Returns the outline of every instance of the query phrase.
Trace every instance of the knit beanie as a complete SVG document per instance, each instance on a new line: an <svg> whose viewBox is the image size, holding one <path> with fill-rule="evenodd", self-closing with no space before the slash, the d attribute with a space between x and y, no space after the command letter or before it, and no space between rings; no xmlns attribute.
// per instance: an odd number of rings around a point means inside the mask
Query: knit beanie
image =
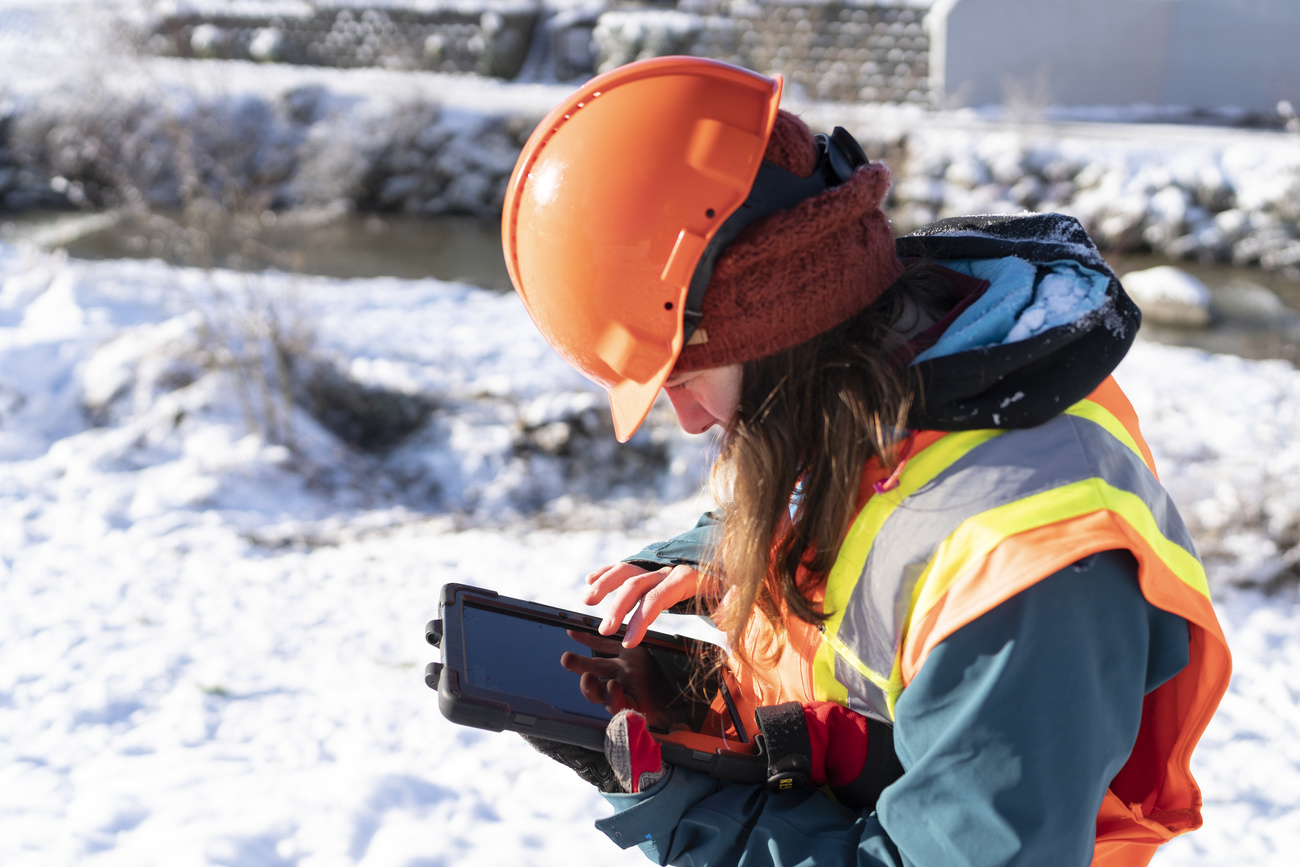
<svg viewBox="0 0 1300 867"><path fill-rule="evenodd" d="M858 168L847 181L791 208L759 219L742 231L719 258L703 300L701 324L679 356L673 371L679 373L754 360L796 345L847 321L881 295L904 271L896 255L892 230L880 206L890 184L890 171L881 163L871 162ZM797 117L780 109L763 159L802 178L812 175L820 153L810 129Z"/></svg>

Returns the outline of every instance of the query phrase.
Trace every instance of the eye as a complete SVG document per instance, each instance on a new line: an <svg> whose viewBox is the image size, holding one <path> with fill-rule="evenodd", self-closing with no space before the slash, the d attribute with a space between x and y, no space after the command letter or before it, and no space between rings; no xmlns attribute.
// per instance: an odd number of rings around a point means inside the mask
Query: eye
<svg viewBox="0 0 1300 867"><path fill-rule="evenodd" d="M689 382L686 381L681 381L676 383L664 385L664 389L668 391L677 391L684 390Z"/></svg>

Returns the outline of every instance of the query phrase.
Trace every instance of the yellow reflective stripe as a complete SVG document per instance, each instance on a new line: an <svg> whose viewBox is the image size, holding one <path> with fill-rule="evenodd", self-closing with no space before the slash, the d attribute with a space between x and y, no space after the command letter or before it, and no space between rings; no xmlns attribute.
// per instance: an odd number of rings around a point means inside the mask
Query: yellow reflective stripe
<svg viewBox="0 0 1300 867"><path fill-rule="evenodd" d="M900 678L895 681L885 677L875 672L861 660L851 648L835 635L827 631L823 631L823 636L825 643L830 645L839 656L856 671L887 695L891 705L893 697L902 691L903 685Z"/></svg>
<svg viewBox="0 0 1300 867"><path fill-rule="evenodd" d="M1112 414L1101 405L1090 400L1085 399L1068 408L1065 414L1086 419L1095 423L1102 427L1116 439L1141 459L1145 465L1145 456L1135 440L1125 426Z"/></svg>
<svg viewBox="0 0 1300 867"><path fill-rule="evenodd" d="M1021 499L976 515L941 543L914 586L910 609L902 627L904 640L911 621L929 611L946 594L958 576L954 573L932 580L939 563L968 564L980 561L1005 539L1020 532L1096 511L1099 503L1128 522L1182 581L1208 598L1208 587L1202 563L1192 554L1163 535L1151 511L1138 495L1117 489L1100 479L1088 479ZM822 700L847 701L847 689L833 676L836 655L884 693L891 719L894 703L903 688L901 669L902 640L888 678L870 669L837 635L849 600L860 578L878 532L901 502L977 446L1005 432L987 429L950 433L910 459L897 489L871 498L851 526L828 578L823 610L831 615L822 628L824 639L813 660L814 693ZM1128 429L1103 405L1084 398L1064 412L1097 424L1146 463L1144 453Z"/></svg>
<svg viewBox="0 0 1300 867"><path fill-rule="evenodd" d="M875 539L884 523L902 501L973 449L1003 432L995 430L978 430L949 434L910 458L896 488L885 493L872 496L850 526L828 578L823 610L831 616L826 625L829 631L837 631L851 595L869 555Z"/></svg>
<svg viewBox="0 0 1300 867"><path fill-rule="evenodd" d="M907 623L924 616L943 598L956 580L969 566L980 562L1007 538L1028 530L1077 517L1103 508L1117 515L1133 527L1166 565L1187 585L1208 598L1208 585L1203 567L1195 556L1163 535L1152 512L1138 495L1118 489L1096 477L1042 492L984 512L965 522L940 545L917 582Z"/></svg>
<svg viewBox="0 0 1300 867"><path fill-rule="evenodd" d="M830 615L823 625L823 636L836 637L853 590L859 580L874 541L884 523L902 501L973 449L1003 433L999 430L983 429L948 434L909 458L896 489L872 496L851 524L827 579L822 610ZM847 702L847 688L834 677L836 651L831 641L824 640L812 660L814 694L819 700ZM852 667L857 656L843 656ZM847 651L848 647L836 639L840 647Z"/></svg>

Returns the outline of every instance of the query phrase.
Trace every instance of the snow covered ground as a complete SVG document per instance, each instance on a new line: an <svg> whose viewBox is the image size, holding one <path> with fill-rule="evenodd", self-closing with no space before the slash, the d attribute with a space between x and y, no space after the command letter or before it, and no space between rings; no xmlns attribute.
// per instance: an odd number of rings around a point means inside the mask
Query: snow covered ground
<svg viewBox="0 0 1300 867"><path fill-rule="evenodd" d="M186 271L155 263L83 262L0 245L0 862L9 865L365 865L638 863L640 854L619 854L589 823L608 809L582 782L512 737L460 729L442 720L420 675L432 653L421 637L442 583L459 580L572 607L585 571L688 524L703 504L695 491L707 444L673 434L665 413L649 432L665 445L668 483L645 486L645 502L610 461L572 462L519 448L521 435L551 406L600 408L600 398L544 347L514 297L436 281L342 281ZM1167 847L1158 864L1287 864L1300 831L1300 624L1293 581L1270 594L1228 586L1225 576L1261 580L1295 563L1280 547L1295 528L1300 376L1291 368L1139 342L1119 374L1140 410L1164 475L1210 549L1221 613L1237 659L1233 687L1197 754L1195 769L1207 794L1206 829ZM290 304L315 353L335 359L356 378L425 395L449 409L387 458L350 451L297 408L292 451L248 432L229 370L204 361L201 324L215 283L230 281L229 304ZM547 503L529 483L550 473L554 494L578 492Z"/></svg>
<svg viewBox="0 0 1300 867"><path fill-rule="evenodd" d="M689 525L707 501L698 493L709 443L680 435L662 408L632 446L615 448L600 395L549 352L514 298L438 281L345 281L176 269L154 262L88 262L0 242L0 864L23 867L169 864L259 867L644 864L640 854L619 853L590 823L609 809L584 783L510 736L476 732L443 721L421 674L433 654L421 634L443 582L460 581L573 607L585 572ZM1300 375L1291 367L1139 342L1117 374L1137 406L1165 480L1186 514L1206 558L1236 667L1231 689L1195 756L1194 768L1206 795L1206 828L1164 847L1156 865L1293 864L1300 837ZM313 369L331 370L364 395L413 400L428 413L417 433L386 453L351 449L280 389L268 347L278 340L302 364L289 392ZM63 63L41 13L56 5L86 11L85 0L0 0L0 60L23 56L0 83L21 92ZM453 104L538 104L558 91L431 76L418 79ZM297 72L343 93L407 86L387 72ZM256 87L266 70L239 64L222 69ZM203 84L205 73L184 72L186 86Z"/></svg>

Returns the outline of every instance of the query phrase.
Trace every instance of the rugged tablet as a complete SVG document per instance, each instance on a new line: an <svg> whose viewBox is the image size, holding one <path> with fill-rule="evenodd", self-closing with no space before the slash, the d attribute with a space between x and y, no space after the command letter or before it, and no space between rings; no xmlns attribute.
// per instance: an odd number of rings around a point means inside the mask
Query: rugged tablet
<svg viewBox="0 0 1300 867"><path fill-rule="evenodd" d="M589 701L579 689L579 675L561 665L561 655L571 653L619 664L621 683L645 715L667 762L729 780L760 783L768 779L767 762L754 741L753 708L740 708L725 678L715 677L707 689L691 688L691 676L716 648L698 640L651 631L636 649L621 648L621 636L600 636L596 617L500 595L493 591L457 584L443 586L439 618L426 626L426 639L441 650L443 661L428 664L425 683L438 691L440 710L451 722L495 731L508 730L603 751L605 729L611 717L602 705Z"/></svg>

